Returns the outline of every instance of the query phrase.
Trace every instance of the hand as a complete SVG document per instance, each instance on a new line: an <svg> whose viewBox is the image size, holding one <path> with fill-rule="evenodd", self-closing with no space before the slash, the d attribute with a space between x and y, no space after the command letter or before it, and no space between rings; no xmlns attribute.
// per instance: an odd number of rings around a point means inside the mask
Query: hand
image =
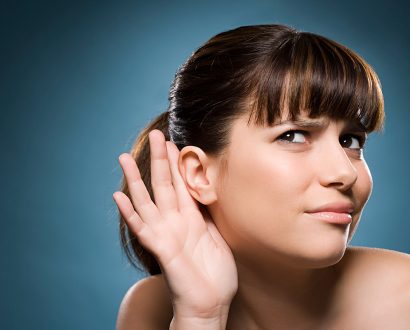
<svg viewBox="0 0 410 330"><path fill-rule="evenodd" d="M155 199L154 205L141 178L137 165L131 155L124 153L118 158L129 188L131 200L121 192L115 192L113 196L121 214L130 229L136 236L141 244L155 256L162 270L169 289L174 308L182 317L213 317L228 307L237 290L237 269L231 250L221 235L207 212L201 211L196 200L192 198L178 170L179 149L172 142L166 141L163 133L158 130L154 130L149 133L151 160L151 182Z"/></svg>

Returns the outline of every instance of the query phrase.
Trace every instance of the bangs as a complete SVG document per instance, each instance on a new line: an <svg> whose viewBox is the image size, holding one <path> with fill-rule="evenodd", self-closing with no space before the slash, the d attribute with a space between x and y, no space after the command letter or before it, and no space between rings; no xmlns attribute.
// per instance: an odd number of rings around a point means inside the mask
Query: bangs
<svg viewBox="0 0 410 330"><path fill-rule="evenodd" d="M366 132L382 131L384 123L384 102L379 80L373 69L359 55L347 48L329 39L310 33L300 32L282 43L274 52L266 55L266 60L258 64L251 77L252 103L249 120L258 125L271 125L282 117L282 111L286 111L288 115L288 120L294 120L298 118L303 110L311 119L326 115L332 119L343 119L360 123Z"/></svg>

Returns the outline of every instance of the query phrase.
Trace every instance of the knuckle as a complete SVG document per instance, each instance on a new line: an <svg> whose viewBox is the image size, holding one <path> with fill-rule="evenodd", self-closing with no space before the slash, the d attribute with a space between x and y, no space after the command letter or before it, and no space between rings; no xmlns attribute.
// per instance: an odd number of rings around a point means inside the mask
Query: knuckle
<svg viewBox="0 0 410 330"><path fill-rule="evenodd" d="M149 196L145 195L145 196L138 200L138 204L139 208L143 209L147 209L151 207L153 203L152 202Z"/></svg>
<svg viewBox="0 0 410 330"><path fill-rule="evenodd" d="M172 180L169 178L153 178L151 181L152 185L159 186L159 187L163 186L167 186L165 187L172 185Z"/></svg>

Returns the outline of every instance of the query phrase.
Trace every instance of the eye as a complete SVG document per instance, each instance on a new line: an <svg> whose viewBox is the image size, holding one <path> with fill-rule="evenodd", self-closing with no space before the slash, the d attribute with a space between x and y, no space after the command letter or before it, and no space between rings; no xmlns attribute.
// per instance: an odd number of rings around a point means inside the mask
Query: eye
<svg viewBox="0 0 410 330"><path fill-rule="evenodd" d="M305 135L309 133L308 132L299 130L289 130L278 137L278 139L287 143L302 143L306 142L306 138Z"/></svg>
<svg viewBox="0 0 410 330"><path fill-rule="evenodd" d="M341 145L345 148L356 149L361 149L364 147L365 139L365 138L355 135L349 134L341 137L340 141Z"/></svg>

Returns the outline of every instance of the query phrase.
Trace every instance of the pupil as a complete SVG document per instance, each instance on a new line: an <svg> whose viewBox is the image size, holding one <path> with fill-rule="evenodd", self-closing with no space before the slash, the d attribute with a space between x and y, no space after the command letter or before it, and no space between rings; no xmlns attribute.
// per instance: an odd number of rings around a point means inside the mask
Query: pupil
<svg viewBox="0 0 410 330"><path fill-rule="evenodd" d="M352 144L347 142L348 140L348 138L343 138L342 141L342 143L345 143L347 147L348 147Z"/></svg>

